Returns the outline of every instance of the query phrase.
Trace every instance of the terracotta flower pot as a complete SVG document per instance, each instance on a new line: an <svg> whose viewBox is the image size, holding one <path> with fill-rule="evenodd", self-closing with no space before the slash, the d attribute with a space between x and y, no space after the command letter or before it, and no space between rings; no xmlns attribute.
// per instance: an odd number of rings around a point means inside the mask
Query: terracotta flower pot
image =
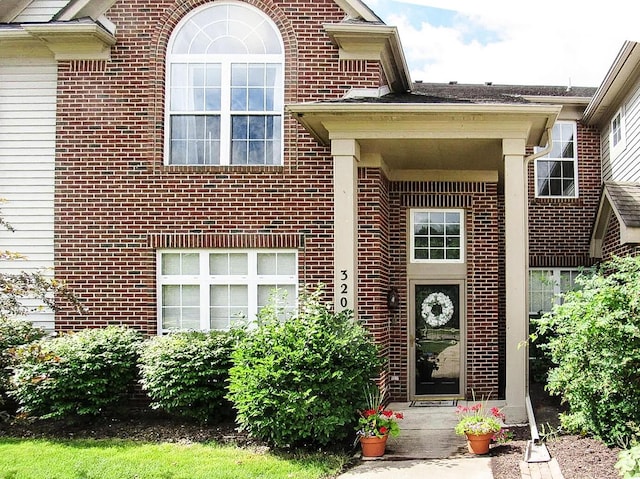
<svg viewBox="0 0 640 479"><path fill-rule="evenodd" d="M362 457L380 457L384 455L388 436L386 435L382 437L372 436L374 437L361 437L360 440L362 451Z"/></svg>
<svg viewBox="0 0 640 479"><path fill-rule="evenodd" d="M477 435L470 434L466 433L467 439L468 449L471 453L480 455L483 454L487 454L489 450L490 443L494 433L490 433Z"/></svg>

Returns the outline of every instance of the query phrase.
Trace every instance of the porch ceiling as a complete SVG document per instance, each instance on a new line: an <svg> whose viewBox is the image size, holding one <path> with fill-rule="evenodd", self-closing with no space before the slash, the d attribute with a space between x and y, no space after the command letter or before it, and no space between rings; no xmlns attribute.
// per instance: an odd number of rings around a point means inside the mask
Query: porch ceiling
<svg viewBox="0 0 640 479"><path fill-rule="evenodd" d="M407 139L400 141L396 139L359 139L362 160L374 160L380 158L389 168L401 170L416 170L425 169L448 170L500 170L502 166L502 145L501 140L495 139Z"/></svg>

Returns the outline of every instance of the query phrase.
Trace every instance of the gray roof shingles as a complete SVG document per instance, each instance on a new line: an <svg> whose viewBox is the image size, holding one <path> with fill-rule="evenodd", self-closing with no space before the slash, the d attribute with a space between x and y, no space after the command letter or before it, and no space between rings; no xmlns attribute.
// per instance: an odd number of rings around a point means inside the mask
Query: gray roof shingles
<svg viewBox="0 0 640 479"><path fill-rule="evenodd" d="M618 213L627 227L632 227L636 228L640 227L640 183L635 183L606 182L605 186L612 204L612 205Z"/></svg>
<svg viewBox="0 0 640 479"><path fill-rule="evenodd" d="M533 86L478 84L460 84L453 82L449 83L414 83L411 91L404 93L393 93L379 97L346 98L332 101L339 103L412 103L418 104L427 103L509 104L523 104L535 102L527 97L577 97L590 98L595 92L597 88L585 87Z"/></svg>

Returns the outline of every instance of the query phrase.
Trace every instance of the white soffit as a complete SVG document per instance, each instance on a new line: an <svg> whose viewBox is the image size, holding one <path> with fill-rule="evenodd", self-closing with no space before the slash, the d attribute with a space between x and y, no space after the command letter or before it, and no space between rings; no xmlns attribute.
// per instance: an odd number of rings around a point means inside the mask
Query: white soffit
<svg viewBox="0 0 640 479"><path fill-rule="evenodd" d="M383 22L366 4L359 0L334 0L339 7L346 12L349 17L355 19L361 19L368 22Z"/></svg>

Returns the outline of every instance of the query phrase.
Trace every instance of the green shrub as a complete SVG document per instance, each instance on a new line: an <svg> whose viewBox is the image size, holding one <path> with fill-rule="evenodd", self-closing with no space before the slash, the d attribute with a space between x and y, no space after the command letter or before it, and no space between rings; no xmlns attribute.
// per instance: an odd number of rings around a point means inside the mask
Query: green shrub
<svg viewBox="0 0 640 479"><path fill-rule="evenodd" d="M234 366L230 370L229 397L237 411L237 420L240 426L254 436L277 446L313 444L325 445L332 441L341 440L352 434L358 410L365 402L365 392L373 377L378 376L380 365L378 350L369 335L352 317L350 312L334 313L320 301L321 291L317 290L312 294L301 297L298 313L284 320L276 305L278 301L274 298L259 314L257 329L250 331L233 353Z"/></svg>
<svg viewBox="0 0 640 479"><path fill-rule="evenodd" d="M619 452L617 461L614 467L618 470L619 474L625 479L635 479L640 477L640 444L636 444L628 449L623 450Z"/></svg>
<svg viewBox="0 0 640 479"><path fill-rule="evenodd" d="M102 329L89 329L39 341L17 349L16 354L17 361L12 378L13 388L11 395L20 403L20 412L44 418L77 415L97 415L123 398L130 389L136 377L138 352L141 336L133 330L120 327L109 327Z"/></svg>
<svg viewBox="0 0 640 479"><path fill-rule="evenodd" d="M238 337L238 332L213 331L208 333L200 332L180 332L148 340L143 347L140 361L141 383L152 401L151 407L204 422L218 419L229 415L231 408L225 397L227 393L227 382L231 365L231 354Z"/></svg>
<svg viewBox="0 0 640 479"><path fill-rule="evenodd" d="M43 329L35 327L31 322L23 320L4 318L0 317L0 407L7 403L7 398L6 394L9 387L9 380L11 372L10 367L13 362L13 356L11 352L13 348L33 342L44 337L46 333Z"/></svg>
<svg viewBox="0 0 640 479"><path fill-rule="evenodd" d="M551 393L560 395L569 407L569 411L561 417L563 426L570 431L594 434L608 444L627 443L633 435L632 423L640 423L640 359L640 257L632 258L615 258L604 264L590 275L583 275L576 279L581 288L565 295L563 304L556 306L551 314L546 315L540 322L539 334L548 334L548 349L555 366L549 373L547 388Z"/></svg>

